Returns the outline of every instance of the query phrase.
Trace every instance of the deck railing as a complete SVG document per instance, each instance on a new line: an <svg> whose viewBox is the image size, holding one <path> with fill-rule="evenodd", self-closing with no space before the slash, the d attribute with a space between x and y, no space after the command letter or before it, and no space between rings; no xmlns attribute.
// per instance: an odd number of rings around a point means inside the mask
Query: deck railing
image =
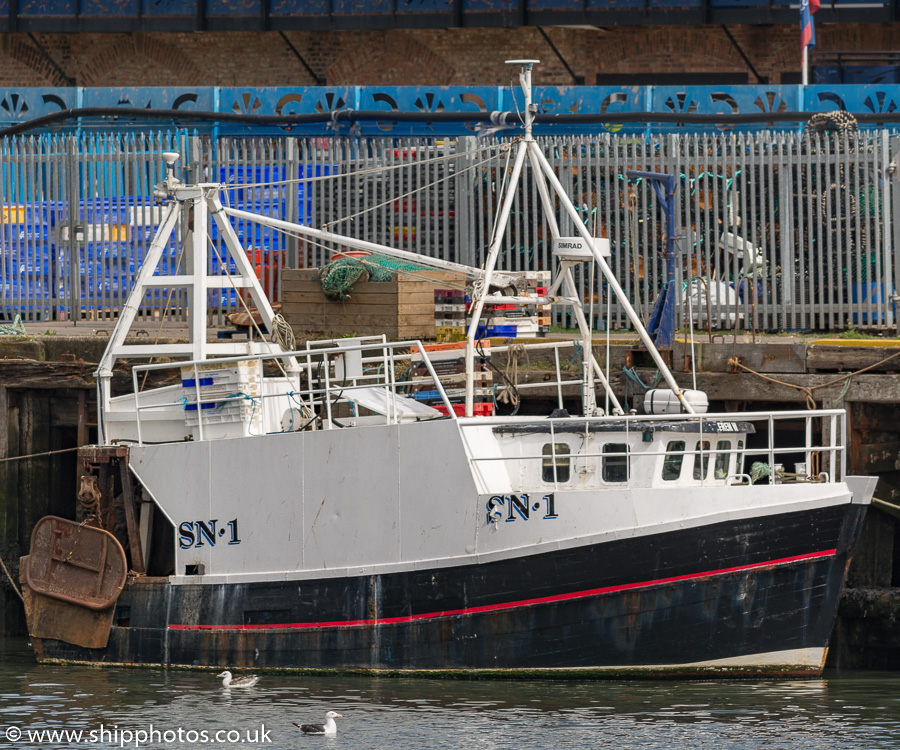
<svg viewBox="0 0 900 750"><path fill-rule="evenodd" d="M404 420L403 404L409 404L413 389L423 384L396 371L402 362L405 370L414 354L432 377L428 387L439 394L436 399L451 417L454 413L449 399L420 341L385 342L384 337L371 337L367 340L309 342L307 348L291 352L259 354L200 361L167 362L135 365L131 370L138 443L143 443L142 417L149 412L173 409L173 405L197 413L197 441L206 439L204 432L222 408L250 401L261 425L259 435L297 431L308 428L333 429L344 426L341 420L359 418L360 414L340 415L336 413L338 403L349 405L350 410L366 409L364 396L377 390L379 412L371 414L387 424L396 424ZM170 400L148 398L144 387L148 374L159 374L177 369L183 382L182 391L173 390ZM250 387L242 386L237 378L216 386L217 373L251 363L259 377ZM284 408L296 409L301 423L287 427L266 417L266 403L272 400L281 400ZM436 411L422 417L437 418L441 415ZM246 415L234 417L234 423L246 419ZM204 377L212 381L208 387L203 384Z"/></svg>
<svg viewBox="0 0 900 750"><path fill-rule="evenodd" d="M693 482L699 486L762 483L830 483L842 481L846 474L846 412L837 408L811 411L756 412L704 414L627 415L620 417L599 417L577 420L581 427L576 451L559 452L561 418L536 419L499 417L460 420L464 438L468 431L489 427L501 432L505 427L518 433L533 428L551 448L549 452L504 454L501 446L493 455L473 455L471 460L482 491L490 493L492 485L490 470L479 469L497 463L516 470L508 475L517 477L523 462L539 466L549 464L553 468L551 485L556 489L578 486L578 482L559 481L558 467L565 464L573 474L577 465L601 470L604 461L624 461L628 468L630 486L664 486L668 483L655 475L663 457L680 456L679 471L703 467ZM711 422L750 423L756 428L755 439L737 432L704 431L702 426ZM661 422L698 424L697 432L651 432L647 428ZM714 477L715 461L718 455L738 456L725 476ZM716 438L733 438L737 436L748 442L739 447L727 449L712 448ZM627 452L604 452L597 444L604 435L609 438L602 442L629 445ZM686 445L683 450L656 447L664 437L672 440L682 437ZM802 445L778 440L777 435L804 434ZM625 482L595 482L610 487ZM689 440L696 440L699 448L689 449ZM683 457L695 457L691 466ZM795 471L786 471L785 465L794 465ZM800 463L804 470L795 470Z"/></svg>
<svg viewBox="0 0 900 750"><path fill-rule="evenodd" d="M573 484L557 475L558 467L602 467L606 461L624 461L635 486L659 484L653 476L662 458L678 457L679 475L691 456L699 485L798 482L836 482L846 477L846 411L838 409L796 411L602 416L575 419L579 439L562 453L560 435L572 435L570 417L465 417L458 420L476 476L484 491L491 491L490 464L502 463L510 476L517 476L523 465L551 466L553 487ZM446 418L456 418L451 400L421 342L386 342L382 336L365 339L311 342L304 349L286 353L261 354L192 362L137 364L132 369L138 444L143 442L142 420L148 412L181 408L196 410L197 440L209 439L205 432L223 404L230 406L245 399L253 402L253 414L235 414L233 423L251 422L258 409L258 436L312 429L334 429L366 423L398 424L406 419L441 419L439 411L414 415L402 408L415 400L414 388L426 387L439 395L428 400L442 410ZM538 434L550 452L504 451L502 439L488 442L476 437L485 427L502 436L504 431ZM234 382L206 391L201 378L211 378L211 365L223 372L245 363L253 364L259 380L247 392ZM148 397L142 389L149 373L178 369L184 387L173 389L169 400ZM556 356L556 377L549 387L580 386L581 380L564 380ZM271 398L282 402L279 410L292 413L287 427L280 412L266 414L266 404ZM597 443L604 436L610 436L604 443L627 444L626 452L608 452ZM737 456L735 461L728 460L724 476L715 476L720 455ZM430 382L411 376L413 362L427 369ZM688 431L653 430L662 423L697 427ZM683 437L682 449L659 444ZM753 432L744 432L738 422L753 424ZM717 438L729 440L729 448L719 447ZM737 435L742 442L734 447L732 440ZM794 471L785 471L785 465L794 465ZM802 434L802 442L790 439ZM281 380L284 388L272 387Z"/></svg>

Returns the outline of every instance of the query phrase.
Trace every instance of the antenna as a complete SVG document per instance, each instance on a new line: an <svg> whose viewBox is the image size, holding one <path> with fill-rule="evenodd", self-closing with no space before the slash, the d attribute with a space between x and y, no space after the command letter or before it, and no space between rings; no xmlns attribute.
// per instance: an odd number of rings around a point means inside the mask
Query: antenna
<svg viewBox="0 0 900 750"><path fill-rule="evenodd" d="M178 179L175 174L175 163L180 157L179 152L170 152L168 151L161 154L164 161L167 174L162 184L157 186L154 191L154 196L159 200L166 200L180 184Z"/></svg>
<svg viewBox="0 0 900 750"><path fill-rule="evenodd" d="M531 77L533 66L540 63L540 60L528 59L522 59L520 60L507 60L505 64L518 65L521 69L519 75L520 85L523 91L525 99L525 133L526 141L531 141L531 131L533 119L537 111L537 106L532 103L532 88Z"/></svg>

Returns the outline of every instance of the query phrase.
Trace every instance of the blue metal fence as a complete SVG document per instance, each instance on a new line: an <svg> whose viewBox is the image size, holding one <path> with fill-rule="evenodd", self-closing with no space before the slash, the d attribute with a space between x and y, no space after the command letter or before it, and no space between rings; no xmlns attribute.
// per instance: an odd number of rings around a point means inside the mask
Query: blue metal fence
<svg viewBox="0 0 900 750"><path fill-rule="evenodd" d="M217 136L230 134L269 135L369 135L454 137L484 133L487 126L472 123L410 123L376 122L355 124L353 134L347 124L280 127L255 125L198 123L189 121L191 111L268 115L330 113L347 110L418 112L464 112L522 111L521 94L505 87L466 86L348 87L277 87L255 88L223 87L74 88L28 88L0 90L0 128L16 125L41 116L81 107L136 107L185 111L185 120L170 120L162 124ZM534 98L541 114L605 114L653 112L720 115L790 112L818 113L839 110L874 115L900 112L900 84L872 84L866 85L698 86L604 86L536 87ZM74 120L56 124L42 132L133 132L161 127L158 120L125 116ZM803 123L767 123L761 122L745 125L671 123L653 126L653 132L757 131L763 128L799 131ZM648 132L645 124L598 124L588 130L628 133ZM554 125L537 125L536 133L585 132L585 125ZM863 126L876 129L884 124L875 122Z"/></svg>

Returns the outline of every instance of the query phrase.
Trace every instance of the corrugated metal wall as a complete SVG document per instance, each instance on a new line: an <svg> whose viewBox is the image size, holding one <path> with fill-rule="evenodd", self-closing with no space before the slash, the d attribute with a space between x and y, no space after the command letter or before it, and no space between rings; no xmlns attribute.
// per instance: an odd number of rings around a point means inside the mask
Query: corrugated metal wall
<svg viewBox="0 0 900 750"><path fill-rule="evenodd" d="M461 139L210 138L180 134L47 136L0 141L0 220L3 315L35 320L114 317L122 305L149 244L158 215L151 192L163 176L161 151L179 151L182 180L226 182L225 203L426 254L479 265L488 247L511 153L507 143ZM668 172L676 176L677 283L696 324L730 330L735 322L744 329L838 331L849 327L896 326L892 179L900 138L881 131L811 140L802 134L765 132L756 134L568 136L541 140L549 159L592 232L611 239L613 268L638 311L647 317L664 279L664 220L650 185L626 177L628 169ZM517 192L500 266L511 271L551 269L549 234L530 169ZM277 298L280 266L322 265L334 249L240 222L236 227L271 297ZM579 285L599 327L628 327L614 300L609 306L602 280L577 275ZM185 317L184 300L179 290L156 289L140 305L143 317ZM214 271L228 262L216 232L210 229ZM169 242L163 273L174 272L179 263L179 242ZM224 311L237 304L233 292L222 292L215 305ZM570 218L559 212L562 233L574 234ZM556 309L557 321L567 324L566 310Z"/></svg>

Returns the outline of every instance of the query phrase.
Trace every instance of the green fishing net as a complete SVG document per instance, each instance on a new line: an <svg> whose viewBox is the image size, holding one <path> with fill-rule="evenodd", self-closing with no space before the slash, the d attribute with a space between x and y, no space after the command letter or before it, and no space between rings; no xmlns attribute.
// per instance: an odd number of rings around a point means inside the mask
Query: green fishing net
<svg viewBox="0 0 900 750"><path fill-rule="evenodd" d="M354 258L340 258L330 262L321 269L319 275L319 279L325 298L332 300L346 300L349 296L348 292L360 280L364 281L370 277L365 266Z"/></svg>
<svg viewBox="0 0 900 750"><path fill-rule="evenodd" d="M409 272L427 270L427 268L410 262L383 257L369 256L363 258L337 258L320 269L319 278L325 297L331 300L341 301L349 298L349 292L355 284L361 281L384 282L390 281L396 272Z"/></svg>
<svg viewBox="0 0 900 750"><path fill-rule="evenodd" d="M754 483L758 482L760 479L768 477L770 474L770 467L768 463L762 462L754 462L751 466L750 474L751 482Z"/></svg>

